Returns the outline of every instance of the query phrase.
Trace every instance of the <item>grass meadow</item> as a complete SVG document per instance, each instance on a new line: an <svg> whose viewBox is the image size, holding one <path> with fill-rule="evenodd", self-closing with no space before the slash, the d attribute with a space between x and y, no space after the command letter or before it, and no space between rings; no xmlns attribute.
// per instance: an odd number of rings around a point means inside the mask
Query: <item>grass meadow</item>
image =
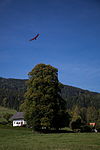
<svg viewBox="0 0 100 150"><path fill-rule="evenodd" d="M7 128L1 127L0 128L0 150L100 150L100 133L68 133L50 134L45 134L35 133L30 129L21 128L17 128L11 127L13 128L5 127Z"/></svg>
<svg viewBox="0 0 100 150"><path fill-rule="evenodd" d="M7 108L0 106L0 122L5 121L7 121L4 117L5 114L12 114L16 113L16 110Z"/></svg>

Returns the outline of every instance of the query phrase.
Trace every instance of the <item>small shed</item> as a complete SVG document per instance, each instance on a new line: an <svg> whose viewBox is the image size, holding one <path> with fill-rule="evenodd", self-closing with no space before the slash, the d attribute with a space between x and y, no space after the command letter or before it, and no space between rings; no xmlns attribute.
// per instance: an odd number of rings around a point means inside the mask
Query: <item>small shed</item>
<svg viewBox="0 0 100 150"><path fill-rule="evenodd" d="M23 126L27 124L24 118L24 113L22 112L17 112L17 113L13 115L10 119L12 122L13 120L13 124L14 128L16 126Z"/></svg>

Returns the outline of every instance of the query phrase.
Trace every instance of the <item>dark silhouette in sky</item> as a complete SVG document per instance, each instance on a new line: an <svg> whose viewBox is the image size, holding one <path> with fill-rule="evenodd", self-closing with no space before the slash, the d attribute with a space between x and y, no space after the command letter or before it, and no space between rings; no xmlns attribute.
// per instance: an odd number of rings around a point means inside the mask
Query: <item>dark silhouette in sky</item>
<svg viewBox="0 0 100 150"><path fill-rule="evenodd" d="M40 34L38 33L36 36L29 40L30 41L36 40L37 38Z"/></svg>

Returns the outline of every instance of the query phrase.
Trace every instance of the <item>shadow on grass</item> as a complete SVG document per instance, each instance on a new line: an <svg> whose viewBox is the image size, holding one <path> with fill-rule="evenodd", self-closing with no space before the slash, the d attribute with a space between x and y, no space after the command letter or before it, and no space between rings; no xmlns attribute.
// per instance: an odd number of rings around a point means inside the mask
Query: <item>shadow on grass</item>
<svg viewBox="0 0 100 150"><path fill-rule="evenodd" d="M60 134L61 133L74 133L74 131L61 130L47 130L44 129L36 131L39 133L43 133L47 134L56 133ZM33 131L34 133L34 130Z"/></svg>

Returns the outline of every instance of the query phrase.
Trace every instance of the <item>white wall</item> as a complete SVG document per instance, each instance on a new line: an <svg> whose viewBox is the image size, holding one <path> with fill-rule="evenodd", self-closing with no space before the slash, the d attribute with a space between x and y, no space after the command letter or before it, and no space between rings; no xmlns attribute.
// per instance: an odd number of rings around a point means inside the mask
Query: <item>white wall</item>
<svg viewBox="0 0 100 150"><path fill-rule="evenodd" d="M13 126L19 126L26 125L26 121L22 120L13 120Z"/></svg>

